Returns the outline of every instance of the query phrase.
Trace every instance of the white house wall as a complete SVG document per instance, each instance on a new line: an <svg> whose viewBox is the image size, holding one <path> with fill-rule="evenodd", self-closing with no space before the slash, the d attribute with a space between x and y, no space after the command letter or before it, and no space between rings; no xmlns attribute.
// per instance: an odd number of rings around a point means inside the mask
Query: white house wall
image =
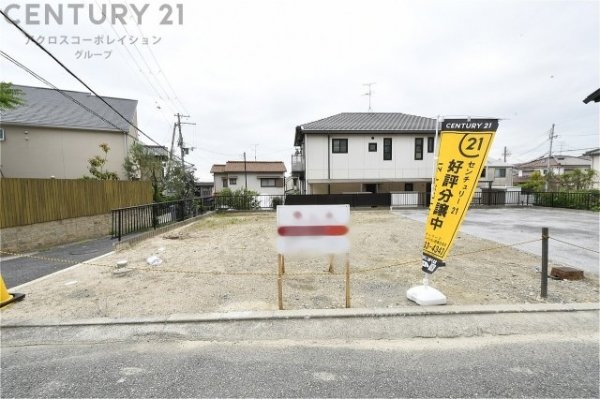
<svg viewBox="0 0 600 399"><path fill-rule="evenodd" d="M284 179L284 175L275 173L259 173L247 172L247 190L254 191L262 195L283 195L284 193L285 187L261 187L261 178L275 178ZM227 177L228 181L228 188L234 191L244 189L246 183L245 172L241 172L239 173L231 173L227 174L217 173L214 174L214 189L216 193L224 190L222 178ZM236 178L236 184L229 184L229 178Z"/></svg>
<svg viewBox="0 0 600 399"><path fill-rule="evenodd" d="M126 177L123 165L129 146L133 140L121 133L96 131L43 128L9 125L2 125L5 132L5 140L0 142L0 166L4 177L19 178L40 178L77 179L90 174L88 170L89 164L88 160L96 155L105 156L99 146L102 142L108 144L110 148L104 170L116 172L122 180Z"/></svg>
<svg viewBox="0 0 600 399"><path fill-rule="evenodd" d="M306 179L309 183L315 180L351 180L372 181L393 179L407 181L414 179L428 179L432 177L433 164L433 153L427 153L427 135L356 135L352 134L346 135L340 134L330 135L329 140L336 138L348 138L348 153L331 153L331 146L328 142L328 136L306 134L305 139ZM414 160L415 137L420 137L424 138L423 155L423 160ZM383 138L392 138L392 160L383 161ZM377 152L368 152L368 143L377 143Z"/></svg>
<svg viewBox="0 0 600 399"><path fill-rule="evenodd" d="M593 187L597 189L600 188L600 155L595 154L591 156L592 163L591 168L596 172L596 176L595 181L593 185Z"/></svg>

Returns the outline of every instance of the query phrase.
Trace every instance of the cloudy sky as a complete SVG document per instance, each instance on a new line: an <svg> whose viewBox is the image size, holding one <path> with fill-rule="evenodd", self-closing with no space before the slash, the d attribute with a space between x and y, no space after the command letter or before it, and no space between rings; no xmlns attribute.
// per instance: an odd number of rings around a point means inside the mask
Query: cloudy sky
<svg viewBox="0 0 600 399"><path fill-rule="evenodd" d="M581 101L600 86L600 1L485 0L477 1L377 0L197 0L42 2L0 0L0 6L27 31L100 95L138 99L138 127L162 145L170 146L175 113L190 115L182 129L186 145L195 148L186 159L196 165L198 179L211 180L210 165L243 158L244 151L248 160L284 161L289 169L295 126L343 112L367 112L369 105L366 83L373 82L371 99L373 112L399 112L429 117L444 116L498 117L502 119L490 157L501 158L506 146L510 154L508 162L526 161L548 153L550 128L555 124L554 153L577 155L599 145L599 104L585 104ZM11 25L3 19L0 23L0 49L61 89L88 91ZM45 84L13 64L0 57L0 80L41 87ZM110 17L130 3L143 12L139 18L130 7L124 23ZM63 21L45 20L46 6L56 13L63 6ZM99 17L103 6L108 19L96 25L90 19ZM28 12L24 4L33 4ZM94 43L100 37L104 43Z"/></svg>

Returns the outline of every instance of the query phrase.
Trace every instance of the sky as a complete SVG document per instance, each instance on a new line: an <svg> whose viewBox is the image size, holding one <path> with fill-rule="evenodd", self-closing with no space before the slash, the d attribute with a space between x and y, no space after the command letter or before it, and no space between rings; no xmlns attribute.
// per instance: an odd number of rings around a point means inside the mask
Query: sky
<svg viewBox="0 0 600 399"><path fill-rule="evenodd" d="M0 6L95 92L103 96L138 100L138 127L156 142L141 138L145 143L170 146L176 113L184 114L182 130L185 145L194 148L185 159L196 166L196 179L212 182L211 165L232 160L249 160L285 162L289 173L296 126L344 112L366 112L370 109L367 83L371 83L372 112L399 112L432 118L463 116L501 118L490 158L503 158L506 149L508 163L525 162L548 154L551 128L554 124L553 154L578 155L599 145L599 103L583 104L583 99L600 87L600 2L571 0L447 0L260 0L56 1L0 0ZM86 88L2 17L0 21L0 49L60 89L88 92ZM30 74L0 56L0 80L25 85L47 87ZM57 14L62 4L62 22L44 12L47 8ZM106 19L101 22L101 7L106 10Z"/></svg>

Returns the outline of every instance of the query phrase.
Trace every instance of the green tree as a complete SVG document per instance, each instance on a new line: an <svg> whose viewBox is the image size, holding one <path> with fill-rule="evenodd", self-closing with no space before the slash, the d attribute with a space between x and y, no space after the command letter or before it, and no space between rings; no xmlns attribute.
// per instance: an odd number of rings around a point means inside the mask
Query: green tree
<svg viewBox="0 0 600 399"><path fill-rule="evenodd" d="M579 191L591 189L596 179L596 174L595 170L591 169L583 170L579 169L575 169L567 172L560 176L559 183L559 190L564 191Z"/></svg>
<svg viewBox="0 0 600 399"><path fill-rule="evenodd" d="M84 179L109 180L119 180L118 176L115 172L111 172L104 169L107 161L108 153L110 149L109 145L105 143L98 145L104 154L105 155L97 155L89 159L88 162L89 163L88 170L92 176L84 176Z"/></svg>
<svg viewBox="0 0 600 399"><path fill-rule="evenodd" d="M164 201L164 197L163 192L165 188L165 180L163 174L163 162L160 156L150 152L148 148L137 142L135 142L131 147L125 160L123 166L129 180L135 180L139 179L151 182L153 189L153 198L154 202L159 202Z"/></svg>
<svg viewBox="0 0 600 399"><path fill-rule="evenodd" d="M165 182L165 194L172 200L186 199L194 197L195 191L195 185L194 170L190 168L184 168L178 163L173 165L169 168L169 172Z"/></svg>
<svg viewBox="0 0 600 399"><path fill-rule="evenodd" d="M9 109L13 109L21 105L26 104L22 97L23 93L21 90L13 88L12 84L9 82L0 82L0 111L8 110Z"/></svg>
<svg viewBox="0 0 600 399"><path fill-rule="evenodd" d="M523 191L528 192L540 192L544 190L546 180L539 171L535 171L528 179L528 180L521 185Z"/></svg>

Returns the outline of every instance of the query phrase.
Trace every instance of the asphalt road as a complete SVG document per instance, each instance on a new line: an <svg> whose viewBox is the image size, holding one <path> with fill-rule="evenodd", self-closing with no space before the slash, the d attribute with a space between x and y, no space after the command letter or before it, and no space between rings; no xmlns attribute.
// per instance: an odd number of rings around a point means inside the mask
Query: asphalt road
<svg viewBox="0 0 600 399"><path fill-rule="evenodd" d="M108 237L98 239L85 241L56 247L46 250L32 253L33 257L20 257L12 256L4 257L0 260L2 273L2 277L7 287L11 288L67 268L84 261L92 259L112 251L114 240Z"/></svg>
<svg viewBox="0 0 600 399"><path fill-rule="evenodd" d="M563 336L541 334L533 336L513 336L460 339L417 339L397 341L251 341L229 342L193 341L157 341L150 338L135 342L119 342L92 345L74 344L19 346L2 345L2 397L557 397L597 398L599 394L599 349L596 334Z"/></svg>
<svg viewBox="0 0 600 399"><path fill-rule="evenodd" d="M531 207L503 207L499 208L470 208L459 231L503 244L514 244L541 238L542 227L549 227L549 259L555 262L580 269L598 276L600 268L599 248L600 236L600 221L598 212L553 208ZM425 222L428 210L424 209L401 209L394 212L417 221ZM541 241L514 247L541 257Z"/></svg>

